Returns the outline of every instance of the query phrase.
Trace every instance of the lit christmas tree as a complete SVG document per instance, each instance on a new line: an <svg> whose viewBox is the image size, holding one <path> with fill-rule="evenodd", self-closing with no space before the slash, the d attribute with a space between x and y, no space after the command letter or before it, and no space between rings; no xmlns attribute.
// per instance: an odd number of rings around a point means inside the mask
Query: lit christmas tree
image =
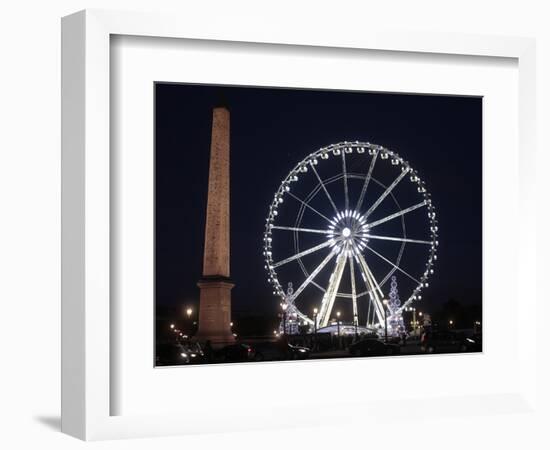
<svg viewBox="0 0 550 450"><path fill-rule="evenodd" d="M294 303L293 299L293 295L294 291L292 282L288 283L287 291L283 298L283 302L281 306L284 304L283 312L280 323L279 328L279 333L288 335L299 334L299 318L298 311Z"/></svg>
<svg viewBox="0 0 550 450"><path fill-rule="evenodd" d="M388 309L389 309L388 328L388 333L393 336L397 336L404 332L405 328L402 313L398 310L401 304L397 287L397 282L396 277L394 274L391 278L389 298Z"/></svg>

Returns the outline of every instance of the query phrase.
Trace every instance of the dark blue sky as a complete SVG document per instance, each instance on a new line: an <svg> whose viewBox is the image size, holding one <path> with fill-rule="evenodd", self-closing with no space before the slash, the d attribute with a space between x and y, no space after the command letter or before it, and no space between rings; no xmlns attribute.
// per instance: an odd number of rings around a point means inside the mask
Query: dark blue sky
<svg viewBox="0 0 550 450"><path fill-rule="evenodd" d="M274 193L291 168L305 156L323 146L346 140L370 141L396 151L415 168L426 182L438 212L440 240L436 270L429 287L424 291L425 311L453 297L465 304L480 304L482 280L482 98L278 89L222 87L167 84L156 84L156 301L164 306L197 303L199 291L195 284L201 276L212 108L223 97L231 112L231 274L236 284L233 290L233 310L274 313L278 305L266 280L261 247L265 218Z"/></svg>

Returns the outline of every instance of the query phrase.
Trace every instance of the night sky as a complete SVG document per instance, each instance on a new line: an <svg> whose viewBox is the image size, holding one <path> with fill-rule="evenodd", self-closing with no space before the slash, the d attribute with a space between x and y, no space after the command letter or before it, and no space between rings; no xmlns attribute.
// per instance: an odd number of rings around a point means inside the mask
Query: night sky
<svg viewBox="0 0 550 450"><path fill-rule="evenodd" d="M440 242L435 273L430 280L430 286L423 291L423 308L426 312L452 297L465 304L481 304L482 279L482 98L414 95L187 85L157 83L155 87L156 117L156 266L156 300L159 306L198 305L199 290L195 283L201 278L212 109L222 99L231 111L231 276L236 285L232 292L233 311L275 314L278 304L266 279L262 251L264 224L275 191L293 166L310 153L324 146L343 141L368 141L396 151L414 167L426 182L438 214Z"/></svg>

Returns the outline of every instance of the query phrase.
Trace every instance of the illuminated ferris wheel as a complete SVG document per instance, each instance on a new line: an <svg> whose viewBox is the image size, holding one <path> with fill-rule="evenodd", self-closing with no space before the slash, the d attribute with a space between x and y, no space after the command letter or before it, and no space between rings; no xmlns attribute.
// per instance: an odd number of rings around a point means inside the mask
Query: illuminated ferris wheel
<svg viewBox="0 0 550 450"><path fill-rule="evenodd" d="M383 325L385 314L385 301L390 290L389 281L398 279L403 301L398 309L390 314L398 314L413 302L422 299L421 290L428 286L428 278L433 273L438 243L438 228L435 210L425 184L417 172L398 154L379 145L355 141L330 145L308 155L294 167L281 183L270 206L263 239L263 253L269 282L273 288L273 292L286 305L290 305L301 323L321 328L330 324L336 312L348 323L374 329ZM282 287L292 282L294 287L290 295Z"/></svg>

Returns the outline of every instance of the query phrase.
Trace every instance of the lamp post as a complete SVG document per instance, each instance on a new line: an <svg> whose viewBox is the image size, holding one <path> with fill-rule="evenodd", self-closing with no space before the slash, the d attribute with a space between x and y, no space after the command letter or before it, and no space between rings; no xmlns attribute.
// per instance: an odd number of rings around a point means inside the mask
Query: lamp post
<svg viewBox="0 0 550 450"><path fill-rule="evenodd" d="M407 311L411 311L413 315L412 325L414 334L416 335L416 333L418 326L418 322L416 316L416 308L414 307L407 307L406 309ZM421 313L418 314L421 315Z"/></svg>
<svg viewBox="0 0 550 450"><path fill-rule="evenodd" d="M389 300L385 299L383 301L384 308L383 306L384 313L384 317L385 335L385 343L389 342L388 341L387 318L387 313L386 308L387 310L388 301Z"/></svg>
<svg viewBox="0 0 550 450"><path fill-rule="evenodd" d="M338 349L342 348L341 347L341 343L340 326L340 311L338 311L336 312L337 320L337 325L338 343Z"/></svg>
<svg viewBox="0 0 550 450"><path fill-rule="evenodd" d="M481 322L479 321L475 321L474 324L474 333L479 333L481 330Z"/></svg>
<svg viewBox="0 0 550 450"><path fill-rule="evenodd" d="M317 320L318 314L318 308L314 308L313 310L314 324L314 346L316 350L317 348L317 328L318 324Z"/></svg>
<svg viewBox="0 0 550 450"><path fill-rule="evenodd" d="M189 323L189 335L192 335L193 333L193 328L192 319L193 309L190 307L189 306L186 310L187 319Z"/></svg>
<svg viewBox="0 0 550 450"><path fill-rule="evenodd" d="M316 336L317 332L317 322L318 312L318 308L314 308L313 310L314 322L314 333Z"/></svg>
<svg viewBox="0 0 550 450"><path fill-rule="evenodd" d="M449 329L452 329L453 327L453 322L454 324L453 320L449 320Z"/></svg>

